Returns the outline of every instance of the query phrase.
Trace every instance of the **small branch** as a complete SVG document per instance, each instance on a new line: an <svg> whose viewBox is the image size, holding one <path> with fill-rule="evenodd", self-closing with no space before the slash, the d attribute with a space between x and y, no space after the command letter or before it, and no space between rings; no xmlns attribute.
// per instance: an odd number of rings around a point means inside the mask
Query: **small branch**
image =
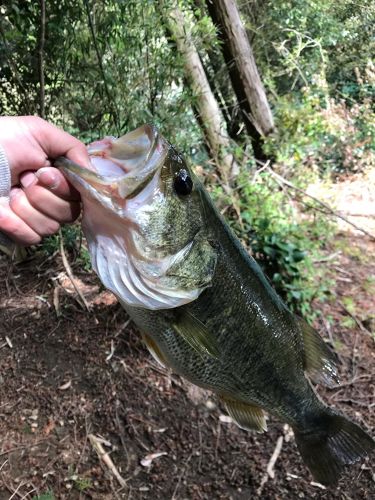
<svg viewBox="0 0 375 500"><path fill-rule="evenodd" d="M344 387L350 386L354 384L358 384L360 380L364 380L367 383L368 380L371 380L372 376L373 375L363 375L361 376L353 377L352 379L346 382L345 382L327 387L328 390L342 389Z"/></svg>
<svg viewBox="0 0 375 500"><path fill-rule="evenodd" d="M266 472L263 476L261 483L257 491L258 496L260 496L264 486L268 480L269 478L274 479L275 475L274 468L276 462L280 454L282 447L284 439L284 437L283 436L279 436L273 453L267 465Z"/></svg>
<svg viewBox="0 0 375 500"><path fill-rule="evenodd" d="M62 259L63 264L67 274L75 290L82 302L81 306L82 305L89 311L90 311L90 307L87 301L81 291L77 285L71 268L65 253L62 234L60 229L59 233L60 239L60 251Z"/></svg>
<svg viewBox="0 0 375 500"><path fill-rule="evenodd" d="M109 455L104 449L100 441L97 437L92 434L89 434L88 437L93 447L102 461L108 468L113 475L117 480L121 487L127 487L127 482L120 474Z"/></svg>
<svg viewBox="0 0 375 500"><path fill-rule="evenodd" d="M360 330L365 333L371 336L372 336L371 332L365 328L365 327L363 324L356 315L351 312L344 304L342 301L338 301L339 304L342 308L355 322Z"/></svg>
<svg viewBox="0 0 375 500"><path fill-rule="evenodd" d="M45 34L46 17L45 6L45 0L40 0L40 23L39 46L38 52L39 74L39 114L41 118L45 118L45 89L44 66L44 56Z"/></svg>
<svg viewBox="0 0 375 500"><path fill-rule="evenodd" d="M273 453L267 466L267 472L268 476L272 479L274 479L275 475L274 468L276 462L280 454L282 448L283 442L283 436L279 436Z"/></svg>
<svg viewBox="0 0 375 500"><path fill-rule="evenodd" d="M186 474L187 467L192 457L192 452L186 460L179 476L174 490L172 495L172 499L170 500L176 500L177 498L177 492L184 475Z"/></svg>
<svg viewBox="0 0 375 500"><path fill-rule="evenodd" d="M375 236L351 221L338 212L334 210L327 204L323 202L317 198L311 195L304 190L296 186L278 174L268 167L267 170L273 177L290 188L308 197L326 209L328 212L336 217L341 219L359 231L367 235L370 239L375 240Z"/></svg>

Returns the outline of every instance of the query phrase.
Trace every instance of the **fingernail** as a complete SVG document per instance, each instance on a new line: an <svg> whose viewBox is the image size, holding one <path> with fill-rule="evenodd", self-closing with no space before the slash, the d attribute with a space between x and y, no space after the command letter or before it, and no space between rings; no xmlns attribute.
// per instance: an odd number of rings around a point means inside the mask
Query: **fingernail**
<svg viewBox="0 0 375 500"><path fill-rule="evenodd" d="M45 186L51 189L55 188L57 186L58 182L58 177L56 173L56 172L47 167L44 167L40 169L35 174L39 181Z"/></svg>
<svg viewBox="0 0 375 500"><path fill-rule="evenodd" d="M20 182L23 187L26 188L30 186L36 182L36 177L34 173L32 172L27 172L20 177Z"/></svg>

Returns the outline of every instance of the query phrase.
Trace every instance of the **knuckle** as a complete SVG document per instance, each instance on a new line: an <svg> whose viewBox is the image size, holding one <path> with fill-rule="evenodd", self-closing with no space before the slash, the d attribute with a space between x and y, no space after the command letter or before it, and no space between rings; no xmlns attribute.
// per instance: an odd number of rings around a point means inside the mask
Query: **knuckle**
<svg viewBox="0 0 375 500"><path fill-rule="evenodd" d="M43 230L43 234L44 236L48 236L56 233L60 228L60 224L56 221L50 221L44 226Z"/></svg>
<svg viewBox="0 0 375 500"><path fill-rule="evenodd" d="M35 245L39 244L42 240L42 237L39 235L35 235L37 236L31 236L27 237L27 240L25 237L25 244L28 245Z"/></svg>
<svg viewBox="0 0 375 500"><path fill-rule="evenodd" d="M29 204L33 207L38 210L41 206L43 203L43 201L40 194L40 188L38 185L34 185L28 188L27 189L27 193L23 192L22 201L24 208L28 204Z"/></svg>
<svg viewBox="0 0 375 500"><path fill-rule="evenodd" d="M13 212L17 214L24 211L27 207L27 199L25 193L21 190L19 190L16 195L12 196L11 196L10 200L9 205Z"/></svg>

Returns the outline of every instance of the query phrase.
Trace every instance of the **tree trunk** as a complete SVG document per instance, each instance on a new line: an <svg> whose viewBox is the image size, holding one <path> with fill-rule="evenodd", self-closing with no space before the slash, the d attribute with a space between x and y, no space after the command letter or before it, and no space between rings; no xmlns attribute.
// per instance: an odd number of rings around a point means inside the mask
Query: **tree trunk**
<svg viewBox="0 0 375 500"><path fill-rule="evenodd" d="M186 76L190 84L196 100L196 108L199 113L199 124L203 127L203 131L211 154L225 183L229 184L230 178L238 173L238 166L232 153L230 153L230 140L225 127L223 118L218 104L211 89L200 58L197 50L191 36L191 30L183 12L175 4L173 8L164 13L168 16L168 23L170 31L183 58Z"/></svg>
<svg viewBox="0 0 375 500"><path fill-rule="evenodd" d="M233 90L229 73L224 60L221 47L213 46L206 46L205 51L208 57L207 63L201 58L202 62L209 84L220 107L221 111L226 123L226 128L229 136L236 142L243 140L247 140L248 136L244 123L243 117L238 102L237 97ZM207 15L206 0L194 0L195 9L194 10L194 16L197 22L201 21L203 17Z"/></svg>
<svg viewBox="0 0 375 500"><path fill-rule="evenodd" d="M99 69L101 74L102 79L107 100L108 108L111 113L114 126L118 135L121 135L121 130L119 118L119 114L113 97L110 92L107 80L107 76L104 69L103 62L102 54L100 52L97 36L96 36L94 24L88 0L85 0L85 8L92 40L96 55Z"/></svg>
<svg viewBox="0 0 375 500"><path fill-rule="evenodd" d="M245 30L241 20L235 0L206 0L209 13L219 32L218 34L222 42L223 55L231 77L232 85L237 97L249 135L252 137L255 157L264 156L261 150L262 137L267 136L274 128L273 118L255 61L253 53Z"/></svg>

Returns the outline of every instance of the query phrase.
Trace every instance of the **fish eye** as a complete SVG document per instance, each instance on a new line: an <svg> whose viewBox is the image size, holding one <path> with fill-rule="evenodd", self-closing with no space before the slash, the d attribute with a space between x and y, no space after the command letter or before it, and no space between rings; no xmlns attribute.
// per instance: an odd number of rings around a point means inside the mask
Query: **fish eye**
<svg viewBox="0 0 375 500"><path fill-rule="evenodd" d="M193 182L187 170L185 169L181 169L175 174L174 183L174 189L177 194L183 196L185 196L191 193L193 188Z"/></svg>

